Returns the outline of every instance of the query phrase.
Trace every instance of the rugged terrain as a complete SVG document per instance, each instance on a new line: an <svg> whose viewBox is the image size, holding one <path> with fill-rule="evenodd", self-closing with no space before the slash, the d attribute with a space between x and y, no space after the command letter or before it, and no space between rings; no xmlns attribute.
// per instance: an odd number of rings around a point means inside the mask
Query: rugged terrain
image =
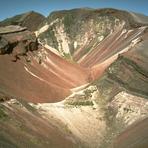
<svg viewBox="0 0 148 148"><path fill-rule="evenodd" d="M66 10L53 12L46 18L35 12L28 12L0 22L0 113L0 125L1 129L0 136L0 147L4 148L29 147L76 148L80 147L89 148L148 148L148 128L147 124L148 114L148 60L148 17L140 14L113 9L94 9L84 8L80 9ZM39 22L34 25L34 21Z"/></svg>

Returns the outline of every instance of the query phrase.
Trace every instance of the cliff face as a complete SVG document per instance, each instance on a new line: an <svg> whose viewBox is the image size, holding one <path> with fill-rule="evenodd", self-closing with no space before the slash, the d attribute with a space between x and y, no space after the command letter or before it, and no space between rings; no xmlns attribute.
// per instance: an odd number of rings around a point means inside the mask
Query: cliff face
<svg viewBox="0 0 148 148"><path fill-rule="evenodd" d="M11 54L15 56L19 56L27 54L28 50L29 51L37 50L38 46L37 48L38 45L35 34L27 30L28 29L23 27L17 26L8 26L4 27L0 27L1 45L3 45L4 46L0 48L1 54Z"/></svg>
<svg viewBox="0 0 148 148"><path fill-rule="evenodd" d="M143 146L147 147L148 145L145 139L147 136L143 129L147 130L146 126L148 115L148 60L148 28L148 17L143 15L114 9L86 9L78 9L59 11L51 13L46 19L36 13L32 12L19 15L0 23L0 40L0 122L1 131L0 136L0 146L11 147L25 147L29 145L31 147L65 147L114 148L119 147L126 148L134 145L138 147ZM136 144L135 141L139 136L134 137L133 131L135 126L139 132L141 140ZM126 142L126 133L132 139ZM36 26L32 25L32 21L37 21ZM24 137L23 141L18 137ZM36 120L39 124L34 124Z"/></svg>

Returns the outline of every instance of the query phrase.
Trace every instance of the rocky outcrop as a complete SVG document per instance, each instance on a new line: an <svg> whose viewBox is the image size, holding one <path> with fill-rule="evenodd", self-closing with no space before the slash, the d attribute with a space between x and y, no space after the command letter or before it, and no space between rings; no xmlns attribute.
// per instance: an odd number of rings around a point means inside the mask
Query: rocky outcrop
<svg viewBox="0 0 148 148"><path fill-rule="evenodd" d="M37 40L34 33L33 33L29 31L25 28L23 28L19 26L9 26L5 27L0 27L0 34L1 38L0 47L1 54L11 54L18 57L21 56L26 55L28 51L32 51L37 49Z"/></svg>
<svg viewBox="0 0 148 148"><path fill-rule="evenodd" d="M9 44L7 40L1 36L0 37L0 54L2 54L7 53L9 48Z"/></svg>
<svg viewBox="0 0 148 148"><path fill-rule="evenodd" d="M22 27L14 25L9 25L11 26L0 27L0 35L1 35L7 34L20 32L26 30L28 29L26 27Z"/></svg>
<svg viewBox="0 0 148 148"><path fill-rule="evenodd" d="M32 31L36 31L41 23L45 20L45 17L42 15L36 12L32 11L30 12L25 13L18 15L17 15L11 18L8 18L0 22L0 26L2 27L12 25L18 25L23 27L27 27L28 30Z"/></svg>

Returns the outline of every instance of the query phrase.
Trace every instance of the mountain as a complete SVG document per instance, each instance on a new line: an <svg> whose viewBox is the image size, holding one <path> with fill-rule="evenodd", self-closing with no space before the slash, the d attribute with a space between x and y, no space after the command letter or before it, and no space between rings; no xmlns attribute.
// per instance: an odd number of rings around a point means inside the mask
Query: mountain
<svg viewBox="0 0 148 148"><path fill-rule="evenodd" d="M42 15L36 12L32 11L28 12L14 16L15 17L8 18L0 22L0 27L2 27L10 25L18 25L23 27L27 27L28 29L28 30L32 31L36 31L38 27L45 19L46 18Z"/></svg>
<svg viewBox="0 0 148 148"><path fill-rule="evenodd" d="M89 53L96 48L99 43L106 38L109 34L113 32L117 35L121 33L123 31L130 30L130 28L133 28L136 32L136 28L137 28L146 24L148 24L148 17L146 16L140 16L137 14L129 12L116 10L114 9L100 9L96 10L90 9L75 9L71 10L66 10L62 11L54 12L50 14L42 25L42 26L37 33L37 34L42 42L58 50L62 57L63 56L67 56L77 62L80 62L82 58L85 61L83 58ZM133 34L134 36L134 31Z"/></svg>
<svg viewBox="0 0 148 148"><path fill-rule="evenodd" d="M80 9L65 10L52 12L47 18L41 17L41 15L34 12L26 13L22 15L15 16L0 23L0 103L0 125L1 129L0 136L0 147L13 148L20 147L24 148L28 147L75 148L128 148L148 148L147 122L148 116L148 52L148 17L137 13L114 9L110 8L100 9L80 8ZM32 26L32 21L40 22Z"/></svg>

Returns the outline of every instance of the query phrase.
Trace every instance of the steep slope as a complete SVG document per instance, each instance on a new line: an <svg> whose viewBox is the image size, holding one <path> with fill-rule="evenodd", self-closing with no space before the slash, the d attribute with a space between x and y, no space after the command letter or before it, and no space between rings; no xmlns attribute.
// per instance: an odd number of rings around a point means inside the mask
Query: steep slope
<svg viewBox="0 0 148 148"><path fill-rule="evenodd" d="M40 29L35 33L39 38L40 43L51 48L54 52L68 60L73 61L79 63L83 67L91 69L91 76L93 80L101 76L104 71L113 61L117 59L118 55L129 50L129 49L133 47L137 44L142 41L141 37L144 32L146 32L147 24L148 17L137 14L131 12L121 11L114 9L75 9L71 10L55 12L51 13Z"/></svg>
<svg viewBox="0 0 148 148"><path fill-rule="evenodd" d="M62 132L65 129L60 129L56 127L57 126L53 124L41 116L36 110L36 109L27 104L26 102L22 101L18 101L14 99L10 99L12 100L7 102L0 104L0 126L1 130L0 135L0 147L9 148L15 148L19 147L23 148L30 147L35 148L33 147L39 148L48 147L52 148L56 148L60 147L63 148L67 148L71 147L75 148L79 147L79 141L75 136L70 133L68 133L68 129L66 134Z"/></svg>
<svg viewBox="0 0 148 148"><path fill-rule="evenodd" d="M98 84L105 84L105 87L101 90L105 92L110 92L111 94L106 94L111 97L112 92L112 90L115 94L115 90L119 90L117 92L122 89L122 87L126 89L131 92L136 93L139 95L147 97L148 95L148 77L147 60L148 56L147 47L148 36L147 35L147 40L144 36L143 38L145 38L145 41L143 41L138 44L134 47L129 50L129 51L124 53L120 55L116 61L111 64L106 72L102 78L103 79L100 79ZM113 85L112 87L113 84L117 89L113 89ZM106 89L111 89L111 91Z"/></svg>
<svg viewBox="0 0 148 148"><path fill-rule="evenodd" d="M0 27L1 43L1 54L3 54L0 59L2 61L0 66L2 70L1 74L2 86L1 85L2 91L6 89L9 94L27 99L34 102L51 102L60 100L71 93L71 89L88 83L101 77L108 66L118 58L118 55L129 51L137 45L142 46L140 45L146 46L147 35L146 16L141 17L141 15L113 9L74 9L74 10L55 12L52 13L43 24L43 27L36 32L36 35L40 38L36 39L33 33L31 33L25 28L14 26ZM78 47L71 52L70 46L74 45L74 41L81 44L77 44ZM60 41L58 36L64 37L63 32L70 40L66 40ZM21 17L26 18L26 13L15 18L21 19ZM84 53L83 51L87 49L91 44L92 46L89 51ZM90 34L90 37L86 36L87 43L84 40L85 34ZM68 44L68 49L66 55L65 52L66 46L63 44ZM74 29L79 28L80 30L75 33ZM64 59L59 56L64 53ZM74 23L70 22L72 18L74 18ZM137 22L135 18L137 16L139 18ZM53 41L56 45L56 46L52 46ZM52 40L54 35L56 41ZM90 42L90 38L92 38L93 42ZM8 86L8 82L13 85ZM13 79L10 78L10 72ZM65 58L70 60L66 61L65 62ZM65 23L69 23L67 27ZM46 43L43 41L47 41L51 41ZM133 55L137 55L135 51ZM18 85L15 86L17 80ZM18 76L15 71L15 70L17 70ZM28 12L27 15L31 16ZM103 36L101 40L99 38ZM130 60L133 57L129 57ZM57 46L57 49L54 48Z"/></svg>
<svg viewBox="0 0 148 148"><path fill-rule="evenodd" d="M112 9L75 9L63 11L54 12L42 23L38 31L34 33L28 31L26 27L14 26L9 26L0 28L0 99L0 125L2 133L0 133L0 146L11 147L56 147L113 148L118 148L120 144L124 148L135 146L143 146L147 147L147 134L143 129L139 134L134 137L133 133L137 133L141 128L147 130L146 126L148 115L148 60L148 30L147 17L140 14ZM131 139L126 141L125 135ZM135 142L139 137L141 138L135 145ZM19 137L23 136L23 141Z"/></svg>
<svg viewBox="0 0 148 148"><path fill-rule="evenodd" d="M72 10L58 11L50 14L47 19L43 24L41 28L38 32L37 34L42 42L58 50L61 55L62 56L73 59L75 61L79 61L83 59L88 53L98 49L97 47L101 41L105 39L108 35L116 31L116 34L114 35L117 39L118 44L118 40L122 42L123 36L127 35L128 30L132 30L131 36L135 34L136 34L136 30L139 32L136 28L138 28L141 26L146 25L148 21L148 17L146 16L139 16L138 14L126 12L127 11L121 11L114 9L74 9ZM127 38L127 40L130 33L130 32L129 31ZM119 36L119 39L116 37Z"/></svg>
<svg viewBox="0 0 148 148"><path fill-rule="evenodd" d="M114 144L115 146L115 148L119 148L118 147L120 144L120 148L127 148L125 147L134 148L147 148L148 144L148 140L147 142L148 137L147 132L148 134L148 127L147 129L148 122L148 118L145 119L139 122L134 124L128 128L119 136L117 138Z"/></svg>
<svg viewBox="0 0 148 148"><path fill-rule="evenodd" d="M16 96L22 98L31 102L53 102L61 100L71 92L70 89L79 85L83 84L88 83L89 79L89 73L88 69L83 68L76 64L67 62L63 59L50 51L50 50L38 45L35 35L24 28L16 26L9 26L1 28L1 37L8 43L4 47L0 49L2 55L0 55L0 64L1 74L0 72L1 91L6 93L12 96ZM4 42L2 38L0 42Z"/></svg>

